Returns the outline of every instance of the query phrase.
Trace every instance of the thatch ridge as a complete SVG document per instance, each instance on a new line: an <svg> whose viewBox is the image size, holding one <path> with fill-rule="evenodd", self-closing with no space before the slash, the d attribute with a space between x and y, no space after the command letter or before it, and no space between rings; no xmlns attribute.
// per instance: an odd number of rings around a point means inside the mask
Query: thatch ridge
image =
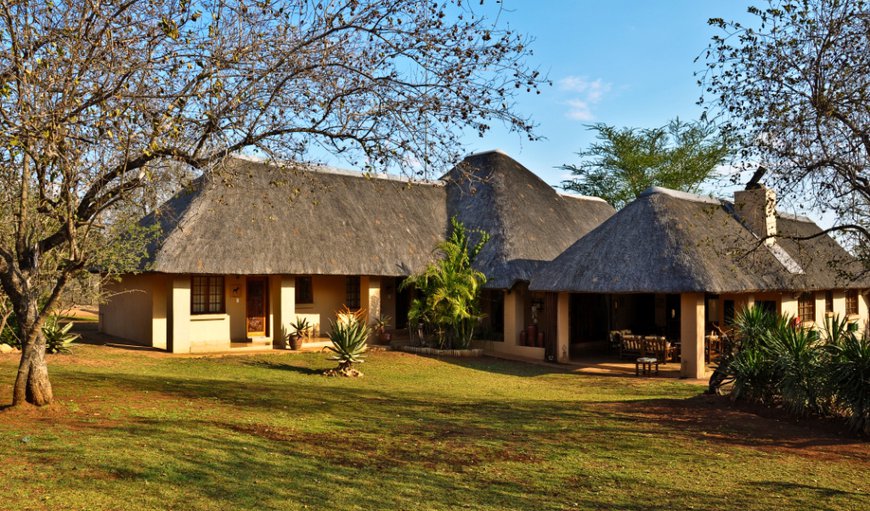
<svg viewBox="0 0 870 511"><path fill-rule="evenodd" d="M333 274L403 276L420 269L431 259L432 249L446 234L447 219L443 185L436 183L415 183L360 174L314 171L309 167L297 165L276 165L239 158L228 158L225 164L204 176L143 220L144 225L160 222L163 233L150 251L148 270L169 273L236 274Z"/></svg>
<svg viewBox="0 0 870 511"><path fill-rule="evenodd" d="M828 235L800 241L793 239L819 233L821 229L809 220L778 214L778 246L799 264L804 273L793 273L751 232L735 218L731 204L725 201L662 189L652 189L643 194L542 268L531 280L530 290L600 293L662 293L707 292L713 293L812 290L867 287L867 281L853 281L841 271L855 270L855 260Z"/></svg>
<svg viewBox="0 0 870 511"><path fill-rule="evenodd" d="M476 261L476 266L488 277L487 288L510 289L517 281L528 281L541 263L550 261L575 241L613 214L614 210L608 203L596 198L564 197L533 173L501 151L489 151L468 156L441 179L446 180L448 211L470 228L483 230L491 235L491 239Z"/></svg>

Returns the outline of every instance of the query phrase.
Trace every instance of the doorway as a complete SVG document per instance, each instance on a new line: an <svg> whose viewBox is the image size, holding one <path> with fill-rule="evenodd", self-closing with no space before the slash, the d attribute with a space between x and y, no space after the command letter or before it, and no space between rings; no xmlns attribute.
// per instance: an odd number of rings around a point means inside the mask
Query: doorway
<svg viewBox="0 0 870 511"><path fill-rule="evenodd" d="M246 332L248 338L259 337L263 337L267 335L267 323L266 319L267 307L267 290L268 288L266 279L262 277L248 277L246 287Z"/></svg>

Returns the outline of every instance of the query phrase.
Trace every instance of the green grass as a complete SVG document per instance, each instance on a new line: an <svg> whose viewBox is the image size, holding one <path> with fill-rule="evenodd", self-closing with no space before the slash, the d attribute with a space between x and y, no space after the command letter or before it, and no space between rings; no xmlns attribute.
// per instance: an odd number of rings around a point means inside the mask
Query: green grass
<svg viewBox="0 0 870 511"><path fill-rule="evenodd" d="M74 346L74 353L49 358L57 402L46 409L6 409L0 413L0 471L3 488L1 509L537 509L864 509L870 496L868 444L729 408L727 403L699 395L704 388L672 380L602 377L572 374L551 368L489 359L448 361L390 352L369 354L362 379L326 378L318 372L333 365L324 354L277 354L204 358L174 357L92 346ZM0 405L9 403L17 360L0 355Z"/></svg>

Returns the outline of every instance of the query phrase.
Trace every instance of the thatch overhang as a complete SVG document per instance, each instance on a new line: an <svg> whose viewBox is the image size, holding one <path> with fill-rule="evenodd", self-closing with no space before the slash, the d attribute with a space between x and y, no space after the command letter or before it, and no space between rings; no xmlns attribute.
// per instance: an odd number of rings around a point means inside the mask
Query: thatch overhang
<svg viewBox="0 0 870 511"><path fill-rule="evenodd" d="M424 183L295 165L276 165L232 156L223 164L194 183L143 220L144 225L161 224L161 236L150 248L145 267L148 271L177 274L322 274L404 276L421 269L431 260L433 247L445 238L448 225L443 183Z"/></svg>
<svg viewBox="0 0 870 511"><path fill-rule="evenodd" d="M799 241L822 230L807 218L777 214L778 235L774 246L769 247L741 223L729 202L658 188L651 188L543 267L531 280L530 290L587 293L679 293L692 292L725 293L818 290L870 287L866 279L855 280L849 276L858 270L856 260L827 234Z"/></svg>
<svg viewBox="0 0 870 511"><path fill-rule="evenodd" d="M467 157L442 178L446 183L448 213L455 216L469 228L480 229L490 234L491 239L474 263L488 278L487 289L509 289L519 281L528 281L543 263L552 260L582 236L591 231L614 213L614 209L602 199L560 194L528 169L500 151L491 151Z"/></svg>

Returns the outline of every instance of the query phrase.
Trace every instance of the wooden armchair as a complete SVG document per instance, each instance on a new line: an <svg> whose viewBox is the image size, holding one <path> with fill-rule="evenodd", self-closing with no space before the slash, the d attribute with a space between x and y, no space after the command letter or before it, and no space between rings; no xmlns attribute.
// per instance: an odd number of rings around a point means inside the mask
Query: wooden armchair
<svg viewBox="0 0 870 511"><path fill-rule="evenodd" d="M620 358L635 358L645 356L644 343L643 337L629 334L624 334L622 337L622 343L620 347Z"/></svg>
<svg viewBox="0 0 870 511"><path fill-rule="evenodd" d="M652 356L658 359L661 363L665 364L669 361L675 360L676 354L676 346L672 345L664 336L650 336L645 339L645 352L647 356Z"/></svg>

